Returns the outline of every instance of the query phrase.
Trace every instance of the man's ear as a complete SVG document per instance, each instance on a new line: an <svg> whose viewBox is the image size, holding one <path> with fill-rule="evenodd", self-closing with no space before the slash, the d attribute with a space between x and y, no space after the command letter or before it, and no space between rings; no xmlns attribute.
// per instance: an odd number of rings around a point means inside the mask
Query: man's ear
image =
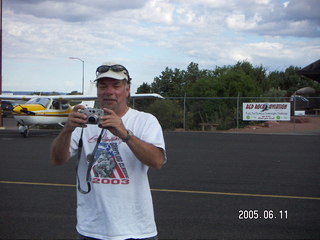
<svg viewBox="0 0 320 240"><path fill-rule="evenodd" d="M127 84L126 88L127 94L127 98L131 97L130 96L130 86L132 85L128 84Z"/></svg>

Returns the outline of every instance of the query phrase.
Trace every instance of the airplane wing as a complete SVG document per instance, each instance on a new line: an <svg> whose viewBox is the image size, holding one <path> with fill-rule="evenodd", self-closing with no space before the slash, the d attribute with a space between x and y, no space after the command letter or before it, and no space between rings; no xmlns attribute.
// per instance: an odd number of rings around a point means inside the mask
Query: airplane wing
<svg viewBox="0 0 320 240"><path fill-rule="evenodd" d="M163 99L165 98L160 95L161 94L152 93L141 93L137 94L133 94L129 97L138 99L141 98L156 98Z"/></svg>
<svg viewBox="0 0 320 240"><path fill-rule="evenodd" d="M7 100L25 100L25 101L29 100L33 98L51 98L57 100L63 101L64 100L70 101L75 100L81 100L85 101L96 100L98 96L94 95L56 95L52 96L36 95L0 95L0 99ZM142 93L138 94L131 94L130 98L156 98L163 99L165 98L160 95L155 93Z"/></svg>
<svg viewBox="0 0 320 240"><path fill-rule="evenodd" d="M98 97L97 96L89 95L51 95L0 95L0 99L9 100L29 100L33 98L49 98L57 100L94 100Z"/></svg>
<svg viewBox="0 0 320 240"><path fill-rule="evenodd" d="M38 97L35 95L0 95L0 99L7 100L25 100L25 101L29 100L34 97Z"/></svg>
<svg viewBox="0 0 320 240"><path fill-rule="evenodd" d="M56 96L49 96L52 98L58 100L82 100L87 101L94 100L98 99L96 95L58 95ZM131 94L130 97L133 98L137 99L146 98L154 98L165 99L160 94L152 93L141 93L137 94Z"/></svg>

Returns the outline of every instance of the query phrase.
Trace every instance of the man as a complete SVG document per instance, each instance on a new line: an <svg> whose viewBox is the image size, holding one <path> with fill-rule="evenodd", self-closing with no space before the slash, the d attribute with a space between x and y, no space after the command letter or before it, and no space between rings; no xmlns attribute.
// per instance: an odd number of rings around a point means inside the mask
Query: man
<svg viewBox="0 0 320 240"><path fill-rule="evenodd" d="M68 161L71 157L78 158L79 162L77 173L78 178L77 205L77 230L79 234L78 239L105 239L112 240L135 239L157 239L157 232L154 217L150 187L148 181L147 172L149 167L160 169L166 161L165 146L162 130L156 118L150 114L134 110L128 107L128 99L130 95L130 83L131 79L126 68L118 64L105 64L97 68L96 75L97 96L100 104L100 108L104 110L104 115L100 117L99 125L87 124L87 115L82 112L85 108L80 105L75 106L66 124L61 132L52 143L51 156L53 164L60 165Z"/></svg>

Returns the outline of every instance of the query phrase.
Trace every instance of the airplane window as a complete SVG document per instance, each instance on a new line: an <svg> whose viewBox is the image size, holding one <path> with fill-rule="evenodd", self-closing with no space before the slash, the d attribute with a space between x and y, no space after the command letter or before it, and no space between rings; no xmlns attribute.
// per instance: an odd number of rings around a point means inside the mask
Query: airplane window
<svg viewBox="0 0 320 240"><path fill-rule="evenodd" d="M46 108L50 100L49 98L33 98L29 100L26 104L39 104Z"/></svg>
<svg viewBox="0 0 320 240"><path fill-rule="evenodd" d="M53 109L60 109L60 103L57 101L53 101L52 106L53 104Z"/></svg>
<svg viewBox="0 0 320 240"><path fill-rule="evenodd" d="M94 104L94 108L100 108L100 104L99 104L98 100L95 100Z"/></svg>
<svg viewBox="0 0 320 240"><path fill-rule="evenodd" d="M62 104L62 108L63 110L67 110L69 108L68 104Z"/></svg>

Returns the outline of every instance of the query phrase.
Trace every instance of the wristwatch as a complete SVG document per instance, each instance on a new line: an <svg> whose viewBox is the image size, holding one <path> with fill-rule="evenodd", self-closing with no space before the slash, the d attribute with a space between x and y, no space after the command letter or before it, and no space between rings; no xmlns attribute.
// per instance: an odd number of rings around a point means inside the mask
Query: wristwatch
<svg viewBox="0 0 320 240"><path fill-rule="evenodd" d="M127 132L128 134L126 138L122 139L123 142L127 142L133 135L133 132L131 130L127 130Z"/></svg>

